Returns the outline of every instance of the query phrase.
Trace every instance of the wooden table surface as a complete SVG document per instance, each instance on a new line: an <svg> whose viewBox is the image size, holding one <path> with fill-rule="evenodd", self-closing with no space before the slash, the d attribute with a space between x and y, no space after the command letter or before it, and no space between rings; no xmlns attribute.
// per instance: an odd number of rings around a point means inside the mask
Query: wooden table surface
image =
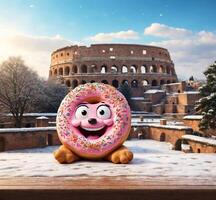
<svg viewBox="0 0 216 200"><path fill-rule="evenodd" d="M21 199L23 200L28 199L35 200L46 199L53 199L51 200L59 199L63 200L72 199L92 199L96 200L117 199L136 199L162 199L171 200L169 199L199 200L203 199L208 200L216 200L216 181L210 177L203 179L197 178L199 179L180 178L176 180L176 178L156 177L128 177L122 176L120 177L28 177L0 178L0 200Z"/></svg>

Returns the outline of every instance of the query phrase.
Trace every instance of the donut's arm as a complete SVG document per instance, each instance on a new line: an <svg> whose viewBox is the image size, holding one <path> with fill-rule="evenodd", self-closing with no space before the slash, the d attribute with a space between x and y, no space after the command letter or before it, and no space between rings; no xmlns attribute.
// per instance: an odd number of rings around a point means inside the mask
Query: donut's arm
<svg viewBox="0 0 216 200"><path fill-rule="evenodd" d="M121 147L111 153L107 156L106 155L105 159L112 162L116 164L126 164L130 162L133 158L133 154L127 147L123 146L121 146Z"/></svg>
<svg viewBox="0 0 216 200"><path fill-rule="evenodd" d="M76 161L79 160L79 157L69 149L66 146L62 145L54 152L54 156L55 158L59 163L64 164L71 163Z"/></svg>

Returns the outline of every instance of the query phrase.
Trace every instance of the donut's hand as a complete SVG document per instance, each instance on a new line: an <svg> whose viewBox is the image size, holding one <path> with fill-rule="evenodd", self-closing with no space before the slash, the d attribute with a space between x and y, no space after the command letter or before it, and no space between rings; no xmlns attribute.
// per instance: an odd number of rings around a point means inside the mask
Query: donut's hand
<svg viewBox="0 0 216 200"><path fill-rule="evenodd" d="M121 147L110 154L106 157L106 159L116 164L126 164L130 162L133 158L133 153L128 149L124 146L121 146Z"/></svg>
<svg viewBox="0 0 216 200"><path fill-rule="evenodd" d="M73 152L63 145L62 145L54 152L54 156L57 161L62 164L66 164L74 162L77 160L79 160L79 157L73 153Z"/></svg>

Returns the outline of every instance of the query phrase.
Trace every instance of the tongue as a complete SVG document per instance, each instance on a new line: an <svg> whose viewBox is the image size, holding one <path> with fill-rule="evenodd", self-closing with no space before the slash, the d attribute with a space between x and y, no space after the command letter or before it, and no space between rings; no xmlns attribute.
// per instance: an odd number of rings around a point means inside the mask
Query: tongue
<svg viewBox="0 0 216 200"><path fill-rule="evenodd" d="M91 135L86 138L89 139L94 140L99 138L99 136L95 135Z"/></svg>

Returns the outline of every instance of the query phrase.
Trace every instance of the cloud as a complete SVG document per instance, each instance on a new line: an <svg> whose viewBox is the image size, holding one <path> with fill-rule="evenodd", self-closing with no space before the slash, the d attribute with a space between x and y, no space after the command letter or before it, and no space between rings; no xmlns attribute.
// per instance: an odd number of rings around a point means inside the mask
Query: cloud
<svg viewBox="0 0 216 200"><path fill-rule="evenodd" d="M38 72L39 74L40 75L46 78L48 77L49 68L50 64L50 58L52 51L56 50L56 49L75 44L79 44L78 42L74 42L70 40L68 40L58 35L50 37L48 36L35 36L19 33L12 31L7 31L3 30L1 31L0 32L0 42L1 46L0 51L0 63L4 60L8 58L10 56L20 56L24 59L26 64L34 70Z"/></svg>
<svg viewBox="0 0 216 200"><path fill-rule="evenodd" d="M139 37L138 33L132 30L126 30L128 31L123 31L107 33L99 33L93 36L88 37L88 39L94 42L110 42L116 39L128 40L129 39L138 39Z"/></svg>
<svg viewBox="0 0 216 200"><path fill-rule="evenodd" d="M162 24L156 23L152 23L149 27L145 28L144 33L144 35L150 35L158 37L167 38L181 38L187 36L191 34L191 31L181 28L176 28L172 27Z"/></svg>
<svg viewBox="0 0 216 200"><path fill-rule="evenodd" d="M176 28L158 24L157 27L166 27L167 30L170 30L166 34L166 39L164 39L159 42L152 42L149 44L163 47L168 49L175 64L176 71L178 76L182 78L187 78L192 75L198 78L204 78L203 71L212 63L216 60L216 35L212 32L205 31L195 32L190 31L192 30L182 29ZM162 36L158 33L162 33L164 31L153 31L152 27L156 27L152 24L144 30L147 31L149 36L152 30L153 37L157 35L160 37ZM170 34L173 33L173 35Z"/></svg>

